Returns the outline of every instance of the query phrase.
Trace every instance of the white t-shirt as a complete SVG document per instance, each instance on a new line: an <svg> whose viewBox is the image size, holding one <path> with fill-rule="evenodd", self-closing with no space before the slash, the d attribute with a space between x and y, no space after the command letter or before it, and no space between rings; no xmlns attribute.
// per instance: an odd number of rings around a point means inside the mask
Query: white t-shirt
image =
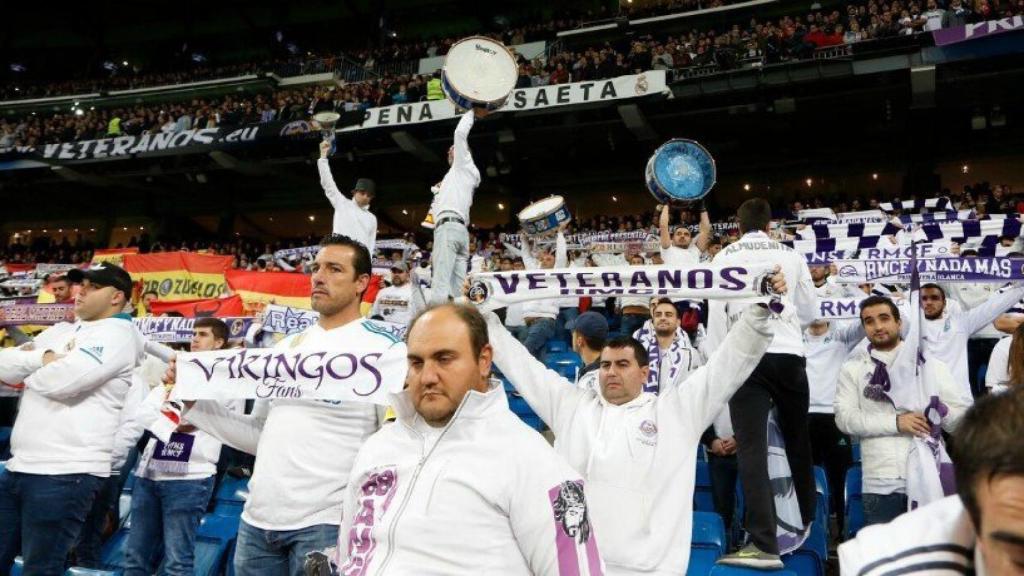
<svg viewBox="0 0 1024 576"><path fill-rule="evenodd" d="M370 316L380 316L387 321L402 325L408 325L412 315L412 292L411 283L408 282L401 286L390 286L379 291L373 304Z"/></svg>

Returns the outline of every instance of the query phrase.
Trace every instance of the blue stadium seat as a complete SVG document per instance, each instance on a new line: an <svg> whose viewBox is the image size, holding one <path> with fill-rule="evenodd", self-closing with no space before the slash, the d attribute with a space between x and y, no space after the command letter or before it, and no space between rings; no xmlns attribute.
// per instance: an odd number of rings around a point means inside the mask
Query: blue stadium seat
<svg viewBox="0 0 1024 576"><path fill-rule="evenodd" d="M814 474L817 494L816 507L816 522L821 522L826 530L826 540L828 536L828 528L831 509L830 488L825 470L819 466L814 466Z"/></svg>
<svg viewBox="0 0 1024 576"><path fill-rule="evenodd" d="M543 422L533 411L522 397L517 394L510 394L508 398L509 406L512 412L516 414L523 422L538 431L542 431L545 427Z"/></svg>
<svg viewBox="0 0 1024 576"><path fill-rule="evenodd" d="M100 562L103 569L108 571L123 572L125 559L124 557L128 539L129 532L129 528L121 528L111 536L109 540L104 544L101 551Z"/></svg>
<svg viewBox="0 0 1024 576"><path fill-rule="evenodd" d="M21 576L23 571L23 558L19 556L15 558L15 559L10 572L10 576Z"/></svg>
<svg viewBox="0 0 1024 576"><path fill-rule="evenodd" d="M236 539L240 520L240 516L213 513L204 516L197 531L194 569L196 576L216 576L222 573L228 560L229 553Z"/></svg>
<svg viewBox="0 0 1024 576"><path fill-rule="evenodd" d="M569 351L562 351L560 352L549 352L545 358L545 365L559 374L564 378L571 382L575 382L576 377L578 370L582 369L584 365L581 359L577 353Z"/></svg>
<svg viewBox="0 0 1024 576"><path fill-rule="evenodd" d="M693 513L691 546L709 547L716 548L722 555L726 550L726 536L725 527L722 518L717 513L711 512L696 511Z"/></svg>
<svg viewBox="0 0 1024 576"><path fill-rule="evenodd" d="M786 568L802 576L824 576L828 550L828 542L826 522L819 516L812 525L810 534L802 546L797 550L782 557Z"/></svg>
<svg viewBox="0 0 1024 576"><path fill-rule="evenodd" d="M987 373L987 369L988 365L986 361L986 363L979 365L976 377L977 377L977 382L984 384Z"/></svg>
<svg viewBox="0 0 1024 576"><path fill-rule="evenodd" d="M708 576L721 554L717 548L692 545L690 551L689 561L686 574L688 576Z"/></svg>
<svg viewBox="0 0 1024 576"><path fill-rule="evenodd" d="M860 464L861 460L861 446L859 442L855 442L851 444L851 452L853 464L854 463Z"/></svg>
<svg viewBox="0 0 1024 576"><path fill-rule="evenodd" d="M847 472L845 480L845 502L846 506L845 515L846 520L845 533L845 538L850 539L854 537L859 530L863 527L864 521L862 501L862 470L859 463L850 467Z"/></svg>
<svg viewBox="0 0 1024 576"><path fill-rule="evenodd" d="M131 508L132 493L135 485L136 477L134 471L130 471L126 479L119 498L118 505L118 517L122 527L126 526Z"/></svg>
<svg viewBox="0 0 1024 576"><path fill-rule="evenodd" d="M696 464L695 485L693 500L694 511L711 512L715 512L710 476L709 467L707 462L698 460Z"/></svg>
<svg viewBox="0 0 1024 576"><path fill-rule="evenodd" d="M0 427L0 458L6 459L9 449L11 436L13 429L12 427Z"/></svg>
<svg viewBox="0 0 1024 576"><path fill-rule="evenodd" d="M799 576L803 576L789 569L775 570L759 570L721 565L715 565L710 572L708 576Z"/></svg>
<svg viewBox="0 0 1024 576"><path fill-rule="evenodd" d="M239 516L241 512L248 495L248 478L237 478L226 474L222 478L215 497L215 503L214 512L226 516Z"/></svg>
<svg viewBox="0 0 1024 576"><path fill-rule="evenodd" d="M564 339L553 338L546 341L546 350L548 353L557 352L563 352L567 351L567 345Z"/></svg>

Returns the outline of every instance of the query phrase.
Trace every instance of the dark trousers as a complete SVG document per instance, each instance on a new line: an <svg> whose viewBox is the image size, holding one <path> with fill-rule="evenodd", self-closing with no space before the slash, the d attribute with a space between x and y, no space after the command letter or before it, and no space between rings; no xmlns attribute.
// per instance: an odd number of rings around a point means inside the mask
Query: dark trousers
<svg viewBox="0 0 1024 576"><path fill-rule="evenodd" d="M83 567L96 569L100 568L101 547L109 532L111 518L117 519L116 511L119 501L119 494L120 478L117 474L104 479L81 529L77 545L75 549L76 564Z"/></svg>
<svg viewBox="0 0 1024 576"><path fill-rule="evenodd" d="M906 494L895 493L883 495L868 493L863 493L862 500L864 519L864 526L888 523L907 511L908 503Z"/></svg>
<svg viewBox="0 0 1024 576"><path fill-rule="evenodd" d="M1000 339L977 338L968 340L967 352L969 368L969 378L972 394L974 398L978 398L986 393L985 385L984 381L978 378L978 373L980 366L987 364L993 349Z"/></svg>
<svg viewBox="0 0 1024 576"><path fill-rule="evenodd" d="M735 454L721 457L708 452L708 468L711 482L713 503L717 513L722 517L727 535L731 536L733 532L733 519L735 507L735 495L738 470L737 458Z"/></svg>
<svg viewBox="0 0 1024 576"><path fill-rule="evenodd" d="M844 496L845 476L847 470L852 463L852 450L849 437L842 433L836 426L834 414L820 413L809 413L808 418L808 426L812 452L813 464L824 467L829 485L831 503L830 508L836 515L839 527L844 527L844 516L845 500Z"/></svg>
<svg viewBox="0 0 1024 576"><path fill-rule="evenodd" d="M767 422L769 413L773 407L777 409L778 423L785 443L787 456L802 517L805 526L814 520L816 495L807 420L809 397L804 358L798 355L766 353L751 375L731 399L729 405L737 444L738 469L744 495L746 509L744 523L752 542L763 552L778 554L775 505L767 465Z"/></svg>

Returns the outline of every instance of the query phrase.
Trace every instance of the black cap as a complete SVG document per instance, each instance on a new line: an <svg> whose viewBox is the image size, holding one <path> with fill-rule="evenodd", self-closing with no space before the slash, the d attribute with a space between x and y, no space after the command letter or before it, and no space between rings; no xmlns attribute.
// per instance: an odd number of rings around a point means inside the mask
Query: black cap
<svg viewBox="0 0 1024 576"><path fill-rule="evenodd" d="M133 291L133 282L130 275L122 268L108 262L101 262L84 270L75 268L68 271L66 275L70 282L79 283L87 279L93 284L103 287L112 287L124 293L126 300L130 299Z"/></svg>
<svg viewBox="0 0 1024 576"><path fill-rule="evenodd" d="M353 191L361 190L367 193L371 197L375 196L375 183L372 179L366 178L358 178L355 185L353 188Z"/></svg>

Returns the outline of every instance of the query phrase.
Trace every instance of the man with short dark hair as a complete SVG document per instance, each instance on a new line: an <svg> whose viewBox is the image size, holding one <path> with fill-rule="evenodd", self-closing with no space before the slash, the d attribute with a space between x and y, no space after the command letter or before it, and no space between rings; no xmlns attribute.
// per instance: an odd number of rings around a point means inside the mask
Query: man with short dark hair
<svg viewBox="0 0 1024 576"><path fill-rule="evenodd" d="M413 316L413 287L409 279L409 268L407 262L399 261L391 264L391 286L381 289L377 294L370 313L370 317L378 317L384 320L401 325L407 325Z"/></svg>
<svg viewBox="0 0 1024 576"><path fill-rule="evenodd" d="M120 446L115 445L115 453L127 454L141 439L139 460L135 470L136 480L131 502L132 523L125 552L125 576L144 576L156 573L162 559L162 574L184 576L193 575L196 531L211 497L222 445L219 440L183 421L166 443L158 439L149 429L164 418L160 411L168 394L163 387L158 386L148 391L141 403L124 409L130 411L116 436ZM227 325L221 319L208 317L194 320L190 352L225 349L229 346ZM223 404L226 410L240 414L244 406L244 401L234 400ZM143 380L134 386L147 386Z"/></svg>
<svg viewBox="0 0 1024 576"><path fill-rule="evenodd" d="M650 369L645 391L657 394L668 386L677 386L704 363L703 355L693 346L688 335L681 329L679 315L675 305L670 298L658 298L651 307L651 329L643 328L633 335L647 351Z"/></svg>
<svg viewBox="0 0 1024 576"><path fill-rule="evenodd" d="M754 198L743 202L737 212L741 238L721 251L715 259L715 264L721 266L739 266L767 262L780 266L790 286L772 343L757 367L728 403L737 445L738 468L746 507L745 527L750 536L749 544L737 552L719 559L721 563L757 568L782 568L776 532L777 526L773 494L768 473L768 420L770 411L776 411L804 527L808 531L815 514L816 496L807 420L809 392L805 368L803 329L817 314L817 301L811 276L804 256L770 237L771 207L764 199ZM718 353L724 333L738 310L736 305L713 300L709 306L705 352L709 354Z"/></svg>
<svg viewBox="0 0 1024 576"><path fill-rule="evenodd" d="M0 477L0 574L6 574L20 548L25 576L63 574L69 552L75 544L98 491L111 471L113 442L133 370L143 357L143 339L123 312L132 292L132 280L127 272L111 263L102 263L85 270L71 269L67 279L82 286L75 300L76 323L60 323L39 334L34 341L19 347L0 350L0 381L10 385L24 383L24 391L11 442L12 457Z"/></svg>
<svg viewBox="0 0 1024 576"><path fill-rule="evenodd" d="M929 399L933 396L947 408L941 417L942 428L952 432L969 404L959 395L948 368L937 358L927 358L923 365L920 380L913 367L917 360L906 356L915 353L915 348L905 345L901 336L902 322L899 310L890 299L880 296L871 296L861 302L860 319L870 344L867 354L856 354L843 364L835 397L835 422L840 430L860 440L861 449L864 525L888 522L908 509L909 456L914 445L914 437L926 438L932 434L933 423L927 416Z"/></svg>
<svg viewBox="0 0 1024 576"><path fill-rule="evenodd" d="M584 365L577 375L576 383L579 387L595 391L599 389L599 363L601 350L604 346L609 330L607 319L599 313L592 311L586 311L575 319L572 330L572 349L579 354Z"/></svg>
<svg viewBox="0 0 1024 576"><path fill-rule="evenodd" d="M49 285L49 290L53 295L56 303L60 304L73 303L73 297L67 276L59 276L51 281Z"/></svg>
<svg viewBox="0 0 1024 576"><path fill-rule="evenodd" d="M667 387L658 395L643 391L649 374L648 351L634 339L625 335L607 341L600 355L599 390L585 390L573 385L535 359L503 328L495 314L486 314L497 367L555 435L554 447L586 479L596 531L601 535L603 554L611 574L684 574L688 563L696 450L702 433L759 362L772 337L773 322L765 308L751 305L736 322L722 348L678 386ZM779 272L773 279L774 289L780 293L786 290L785 276Z"/></svg>
<svg viewBox="0 0 1024 576"><path fill-rule="evenodd" d="M368 178L359 178L354 186L351 200L341 193L332 176L328 156L330 152L331 143L323 140L320 144L320 158L317 162L321 185L334 210L332 229L333 233L347 236L363 244L372 256L374 252L377 229L377 220L374 214L369 211L370 205L376 194L374 181Z"/></svg>
<svg viewBox="0 0 1024 576"><path fill-rule="evenodd" d="M251 415L234 414L213 401L198 401L182 415L192 424L230 446L257 456L247 501L243 510L234 561L238 576L294 575L301 572L306 554L333 545L337 540L342 503L353 461L364 440L377 430L384 417L373 405L359 403L277 398L257 401ZM320 314L318 323L277 343L276 349L343 349L355 342L379 344L384 351L398 340L392 326L361 317L359 304L370 279L371 259L364 243L334 233L323 240L311 268L311 307Z"/></svg>
<svg viewBox="0 0 1024 576"><path fill-rule="evenodd" d="M159 297L156 291L151 290L147 290L142 294L141 298L142 302L146 315L152 315L152 310L151 306L153 301L158 300Z"/></svg>
<svg viewBox="0 0 1024 576"><path fill-rule="evenodd" d="M996 576L1019 575L1024 564L1024 508L1019 504L1024 490L1024 422L1024 388L1018 388L1001 395L983 397L966 412L954 436L952 457L958 493L905 514L888 524L868 527L860 531L855 539L838 546L841 573L874 576L895 573L922 576L942 572Z"/></svg>
<svg viewBox="0 0 1024 576"><path fill-rule="evenodd" d="M486 322L474 308L448 303L428 309L413 320L408 331L408 372L405 391L393 395L397 421L369 438L357 456L349 480L338 550L339 573L369 575L426 573L445 574L603 574L603 566L581 478L549 446L510 411L502 384L490 380L492 351Z"/></svg>
<svg viewBox="0 0 1024 576"><path fill-rule="evenodd" d="M994 321L1024 297L1024 283L1017 283L1012 288L996 294L969 310L948 306L944 289L938 284L930 283L922 285L920 294L921 306L924 316L921 328L922 350L926 356L937 358L947 364L963 399L968 402L973 400L968 373L967 349L969 337Z"/></svg>

